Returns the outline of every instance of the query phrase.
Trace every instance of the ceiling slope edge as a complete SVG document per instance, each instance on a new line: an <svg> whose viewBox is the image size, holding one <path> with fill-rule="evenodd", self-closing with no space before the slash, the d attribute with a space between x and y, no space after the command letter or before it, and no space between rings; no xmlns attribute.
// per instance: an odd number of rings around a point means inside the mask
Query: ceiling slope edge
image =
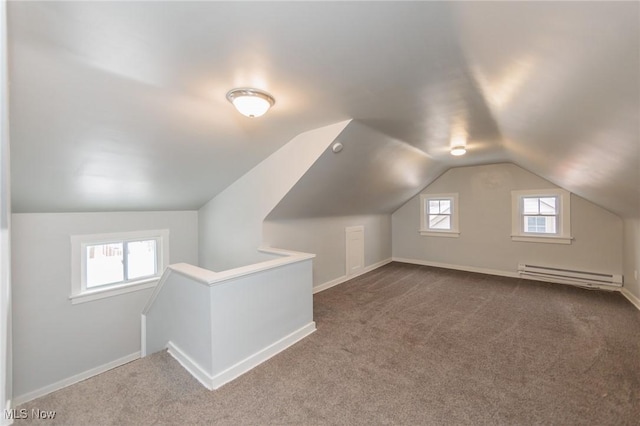
<svg viewBox="0 0 640 426"><path fill-rule="evenodd" d="M329 146L325 151L269 214L266 220L285 220L318 217L347 216L366 214L390 214L415 195L429 182L441 174L445 167L420 149L382 133L357 120L353 120L336 140L342 144L342 150L336 153Z"/></svg>

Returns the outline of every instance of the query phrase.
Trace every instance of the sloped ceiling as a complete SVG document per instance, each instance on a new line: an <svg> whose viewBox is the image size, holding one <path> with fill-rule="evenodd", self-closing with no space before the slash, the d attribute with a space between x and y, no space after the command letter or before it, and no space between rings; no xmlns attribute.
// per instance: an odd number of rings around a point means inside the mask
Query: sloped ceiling
<svg viewBox="0 0 640 426"><path fill-rule="evenodd" d="M344 146L340 152L334 154L331 145L271 212L267 219L288 219L306 217L321 217L342 215L390 213L395 210L415 194L417 188L440 175L444 170L444 166L437 163L423 151L403 142L382 134L359 122L352 121L336 140Z"/></svg>
<svg viewBox="0 0 640 426"><path fill-rule="evenodd" d="M198 208L300 132L351 118L355 119L341 137L348 155L336 156L328 150L290 195L319 200L350 199L350 204L330 203L326 215L386 211L405 201L445 170L455 166L512 161L623 216L640 215L640 117L638 3L601 2L479 3L435 2L258 2L9 2L10 117L13 210L19 212L188 209ZM239 115L224 98L227 90L242 86L261 87L276 96L275 108L258 120ZM469 153L456 159L448 154L453 139L466 139ZM299 202L280 207L285 215L308 214L312 206Z"/></svg>
<svg viewBox="0 0 640 426"><path fill-rule="evenodd" d="M639 3L605 2L554 2L547 5L532 3L510 3L464 4L455 6L460 38L471 71L500 129L504 147L513 162L620 215L640 217L640 62Z"/></svg>

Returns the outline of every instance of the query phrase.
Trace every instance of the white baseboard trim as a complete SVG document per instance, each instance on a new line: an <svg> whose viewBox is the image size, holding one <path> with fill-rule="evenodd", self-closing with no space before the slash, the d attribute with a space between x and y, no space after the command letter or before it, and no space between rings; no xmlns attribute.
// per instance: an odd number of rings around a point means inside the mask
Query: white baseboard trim
<svg viewBox="0 0 640 426"><path fill-rule="evenodd" d="M243 360L223 371L215 375L212 379L212 388L216 389L254 368L311 334L316 331L316 324L312 321L306 325Z"/></svg>
<svg viewBox="0 0 640 426"><path fill-rule="evenodd" d="M75 375L57 382L14 398L12 402L14 408L15 407L63 388L82 381L112 369L128 363L140 358L140 353L139 351L110 362Z"/></svg>
<svg viewBox="0 0 640 426"><path fill-rule="evenodd" d="M468 266L456 265L413 259L393 257L393 261L397 262L436 267L492 275L531 280L534 281L542 281L575 286L583 288L595 288L607 291L619 291L633 304L640 310L640 300L623 287L619 288L612 288L609 286L583 286L575 283L567 282L560 282L556 280L549 280L542 277L533 277L523 276L516 272L498 270Z"/></svg>
<svg viewBox="0 0 640 426"><path fill-rule="evenodd" d="M167 352L195 378L204 386L208 389L212 391L211 382L211 375L207 372L181 349L177 347L171 340L167 345Z"/></svg>
<svg viewBox="0 0 640 426"><path fill-rule="evenodd" d="M422 260L393 257L393 261L397 262L413 264L427 266L471 272L478 273L515 278L523 278L516 272L498 270L468 266L448 264L437 262L426 261Z"/></svg>
<svg viewBox="0 0 640 426"><path fill-rule="evenodd" d="M639 310L640 310L640 298L637 297L628 290L623 287L620 289L620 293L625 297Z"/></svg>
<svg viewBox="0 0 640 426"><path fill-rule="evenodd" d="M321 284L313 288L313 294L315 294L340 284L376 269L392 262L392 258L389 258L382 261L373 264L366 267L361 271L359 273L348 276L344 275L335 279Z"/></svg>
<svg viewBox="0 0 640 426"><path fill-rule="evenodd" d="M233 380L271 358L304 338L312 333L317 329L314 321L308 324L248 357L223 371L212 376L196 363L173 343L169 342L168 347L168 353L171 355L201 383L209 390L214 390Z"/></svg>

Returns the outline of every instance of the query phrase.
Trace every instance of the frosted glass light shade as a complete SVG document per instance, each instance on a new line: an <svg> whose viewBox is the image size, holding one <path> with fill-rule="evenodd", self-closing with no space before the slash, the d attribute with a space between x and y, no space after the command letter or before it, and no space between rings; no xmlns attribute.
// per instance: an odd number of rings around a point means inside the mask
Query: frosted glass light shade
<svg viewBox="0 0 640 426"><path fill-rule="evenodd" d="M265 92L257 89L247 88L240 88L231 90L227 93L226 97L235 107L240 113L250 118L259 117L263 115L275 104L275 100L272 96Z"/></svg>
<svg viewBox="0 0 640 426"><path fill-rule="evenodd" d="M465 154L466 152L466 148L463 146L456 146L452 148L450 152L452 156L460 156Z"/></svg>

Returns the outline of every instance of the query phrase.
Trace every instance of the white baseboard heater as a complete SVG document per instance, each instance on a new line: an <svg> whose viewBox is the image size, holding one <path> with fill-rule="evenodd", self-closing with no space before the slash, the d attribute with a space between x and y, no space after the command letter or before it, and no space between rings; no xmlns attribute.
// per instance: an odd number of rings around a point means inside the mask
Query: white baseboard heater
<svg viewBox="0 0 640 426"><path fill-rule="evenodd" d="M623 284L623 275L572 270L563 268L542 266L526 264L518 264L518 271L521 277L542 281L605 289L621 288Z"/></svg>

